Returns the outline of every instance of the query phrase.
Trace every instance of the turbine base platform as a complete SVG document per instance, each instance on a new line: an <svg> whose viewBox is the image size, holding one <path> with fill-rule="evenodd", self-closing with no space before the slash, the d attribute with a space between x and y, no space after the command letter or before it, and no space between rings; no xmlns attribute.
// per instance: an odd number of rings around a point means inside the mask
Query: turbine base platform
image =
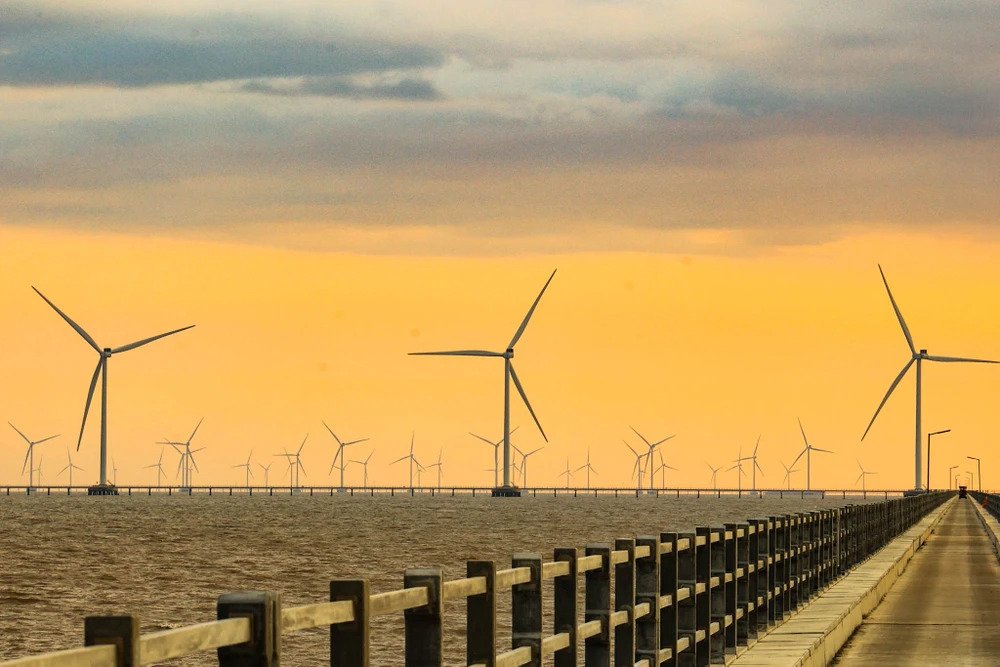
<svg viewBox="0 0 1000 667"><path fill-rule="evenodd" d="M96 484L88 487L88 495L93 496L98 495L102 496L111 495L119 495L117 487L109 484Z"/></svg>
<svg viewBox="0 0 1000 667"><path fill-rule="evenodd" d="M522 497L521 488L514 486L500 486L494 488L492 491L492 497Z"/></svg>

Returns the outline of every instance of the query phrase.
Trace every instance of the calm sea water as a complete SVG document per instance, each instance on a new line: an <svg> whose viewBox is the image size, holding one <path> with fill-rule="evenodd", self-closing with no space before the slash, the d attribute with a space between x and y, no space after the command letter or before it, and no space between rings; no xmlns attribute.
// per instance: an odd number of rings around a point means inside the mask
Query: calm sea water
<svg viewBox="0 0 1000 667"><path fill-rule="evenodd" d="M446 579L463 578L467 559L493 559L505 566L514 552L536 552L550 560L554 546L578 546L656 532L693 530L694 526L843 505L845 500L701 498L530 498L514 499L426 497L144 497L0 497L0 660L82 645L83 617L94 614L138 613L144 633L214 619L216 597L223 592L258 589L280 591L287 606L326 600L331 578L368 578L375 593L401 588L404 568L441 565ZM328 631L317 630L284 637L284 664L317 665L328 661ZM402 665L402 613L373 622L374 664ZM464 603L446 604L446 647L451 665L461 662L464 654ZM205 653L175 662L184 665L213 665L214 653ZM501 610L501 628L509 629Z"/></svg>

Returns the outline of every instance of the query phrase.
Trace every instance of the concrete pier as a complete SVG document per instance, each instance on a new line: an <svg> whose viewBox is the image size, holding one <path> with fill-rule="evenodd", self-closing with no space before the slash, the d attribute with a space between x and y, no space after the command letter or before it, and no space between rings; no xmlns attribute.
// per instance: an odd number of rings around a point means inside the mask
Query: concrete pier
<svg viewBox="0 0 1000 667"><path fill-rule="evenodd" d="M881 603L856 632L836 657L834 664L847 667L898 665L1000 665L1000 567L991 542L969 498L953 503L923 547L913 557L907 569Z"/></svg>

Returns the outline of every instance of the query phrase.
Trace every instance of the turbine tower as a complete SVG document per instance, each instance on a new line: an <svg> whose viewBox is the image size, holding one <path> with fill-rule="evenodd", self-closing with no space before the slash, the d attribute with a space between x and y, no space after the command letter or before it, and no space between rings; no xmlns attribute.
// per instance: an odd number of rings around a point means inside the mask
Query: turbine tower
<svg viewBox="0 0 1000 667"><path fill-rule="evenodd" d="M164 474L162 465L164 450L164 448L161 448L160 456L157 462L150 465L144 466L144 469L155 468L157 472L157 487L162 486L161 479L162 475Z"/></svg>
<svg viewBox="0 0 1000 667"><path fill-rule="evenodd" d="M324 421L323 424L333 437L338 444L338 448L332 463L329 474L331 474L336 466L338 458L341 460L340 471L340 488L344 490L344 473L346 465L346 460L343 452L346 447L355 444L367 441L370 438L365 438L357 439L346 442L342 442L339 438Z"/></svg>
<svg viewBox="0 0 1000 667"><path fill-rule="evenodd" d="M308 437L307 433L297 451L294 453L285 452L281 454L275 454L275 456L281 456L287 458L289 462L289 467L290 485L296 488L300 488L299 477L299 472L306 474L304 466L301 461L301 454Z"/></svg>
<svg viewBox="0 0 1000 667"><path fill-rule="evenodd" d="M233 468L245 468L246 486L249 490L250 486L250 479L253 477L251 469L251 464L252 450L251 450L245 463L233 466Z"/></svg>
<svg viewBox="0 0 1000 667"><path fill-rule="evenodd" d="M102 378L101 401L100 468L99 486L89 488L89 495L113 495L117 493L113 487L107 484L107 372L108 360L114 355L138 348L165 337L192 328L194 324L114 348L101 348L90 335L36 288L31 288L67 322L100 356L90 383L78 440L77 451L80 447L89 411L98 379Z"/></svg>
<svg viewBox="0 0 1000 667"><path fill-rule="evenodd" d="M590 459L590 449L588 446L586 463L578 468L576 471L587 469L587 487L589 490L591 486L590 477L591 472L597 474L595 469L592 467Z"/></svg>
<svg viewBox="0 0 1000 667"><path fill-rule="evenodd" d="M781 463L783 468L785 469L786 473L783 481L787 482L787 490L790 490L790 475L795 472L798 472L798 470L786 465L782 462Z"/></svg>
<svg viewBox="0 0 1000 667"><path fill-rule="evenodd" d="M671 435L656 442L652 443L634 428L630 426L631 430L639 437L648 448L648 451L646 455L650 476L650 483L649 487L651 490L654 486L654 476L655 472L652 463L652 454L654 449L661 444L671 439L677 435L675 434Z"/></svg>
<svg viewBox="0 0 1000 667"><path fill-rule="evenodd" d="M504 447L503 459L504 467L503 486L494 490L494 496L515 496L520 495L510 483L510 464L511 460L510 443L510 386L511 380L532 417L544 440L548 442L547 438L521 384L512 364L515 346L523 334L528 323L539 302L555 274L554 270L533 303L504 351L500 352L481 350L462 350L409 353L413 355L491 357L504 358L504 409L503 426L504 436L503 441Z"/></svg>
<svg viewBox="0 0 1000 667"><path fill-rule="evenodd" d="M814 451L825 453L835 453L831 451L819 448L813 446L809 443L800 419L798 421L802 435L805 447L793 461L791 465L793 467L798 460L805 454L807 466L807 480L806 491L811 490L811 453Z"/></svg>
<svg viewBox="0 0 1000 667"><path fill-rule="evenodd" d="M921 450L922 430L921 421L922 361L931 361L953 363L1000 363L992 360L956 357L929 355L926 349L917 350L910 332L899 308L892 294L884 273L879 264L879 270L893 309L897 318L910 351L911 356L893 381L866 428L861 440L863 441L889 397L906 374L912 365L916 365L915 439L914 490L922 490L922 457Z"/></svg>
<svg viewBox="0 0 1000 667"><path fill-rule="evenodd" d="M759 447L761 436L758 436L752 455L747 457L743 457L743 460L748 460L753 462L752 469L752 490L756 492L756 473L758 469L763 473L762 469L757 462L757 452Z"/></svg>
<svg viewBox="0 0 1000 667"><path fill-rule="evenodd" d="M34 474L35 470L34 463L34 448L38 445L55 438L60 434L50 436L36 441L32 441L14 425L10 422L7 423L21 436L28 445L24 462L22 466L22 475L27 467L29 474L29 485L28 483L29 493L34 483Z"/></svg>
<svg viewBox="0 0 1000 667"><path fill-rule="evenodd" d="M412 492L413 489L413 467L415 463L418 466L418 470L423 467L415 457L414 454L415 432L411 433L411 444L409 454L402 457L390 463L390 465L406 460L410 460L409 469L409 485Z"/></svg>
<svg viewBox="0 0 1000 667"><path fill-rule="evenodd" d="M714 467L706 461L706 465L710 468L712 474L711 477L711 481L713 486L713 490L717 488L717 473L721 470L721 466L717 467Z"/></svg>
<svg viewBox="0 0 1000 667"><path fill-rule="evenodd" d="M75 465L72 461L70 452L68 448L67 450L68 465L59 473L60 475L64 472L68 471L69 475L69 486L72 487L72 480L73 470L78 470L82 472L85 470L80 467Z"/></svg>
<svg viewBox="0 0 1000 667"><path fill-rule="evenodd" d="M362 465L364 471L363 486L368 487L368 472L367 467L369 462L373 455L374 451L373 451L363 460L350 460L352 462Z"/></svg>

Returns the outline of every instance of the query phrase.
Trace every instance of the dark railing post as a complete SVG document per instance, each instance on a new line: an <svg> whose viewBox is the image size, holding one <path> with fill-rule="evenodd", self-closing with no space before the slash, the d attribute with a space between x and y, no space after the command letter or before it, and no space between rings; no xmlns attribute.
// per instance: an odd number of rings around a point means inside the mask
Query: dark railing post
<svg viewBox="0 0 1000 667"><path fill-rule="evenodd" d="M688 547L683 551L678 552L678 586L688 589L688 596L678 604L678 637L688 640L688 645L686 650L678 654L677 663L680 667L690 667L697 664L697 652L698 648L697 635L699 616L697 586L698 576L697 553L696 543L697 537L695 533L685 533L677 536L681 540L687 540Z"/></svg>
<svg viewBox="0 0 1000 667"><path fill-rule="evenodd" d="M728 610L727 556L727 542L724 528L711 528L708 535L711 557L711 569L707 585L710 590L711 622L718 624L717 630L711 633L709 644L711 649L710 662L715 663L724 663L726 655L727 614Z"/></svg>
<svg viewBox="0 0 1000 667"><path fill-rule="evenodd" d="M422 586L427 589L427 604L422 607L415 607L402 612L405 626L406 662L408 666L442 666L444 662L441 627L441 617L444 610L444 600L441 596L441 589L444 583L440 568L410 568L403 573L403 588L418 588Z"/></svg>
<svg viewBox="0 0 1000 667"><path fill-rule="evenodd" d="M650 555L636 560L636 604L648 603L650 612L636 621L636 660L646 659L649 665L659 665L661 611L659 602L661 593L660 540L654 536L641 536L636 539L636 547L647 547Z"/></svg>
<svg viewBox="0 0 1000 667"><path fill-rule="evenodd" d="M661 533L660 540L666 547L666 551L660 557L660 589L661 595L670 596L670 604L661 610L659 636L660 634L660 648L670 650L670 658L665 664L669 667L674 667L678 661L677 649L678 627L678 589L679 585L678 574L677 533Z"/></svg>
<svg viewBox="0 0 1000 667"><path fill-rule="evenodd" d="M115 647L116 656L115 661L116 667L138 667L142 664L140 656L139 627L139 621L138 617L130 615L120 616L91 616L85 618L84 629L84 642L85 646L104 645L111 645Z"/></svg>
<svg viewBox="0 0 1000 667"><path fill-rule="evenodd" d="M469 596L467 602L466 640L467 644L467 664L483 664L489 667L494 667L496 654L496 627L497 609L495 583L496 565L495 561L479 560L467 561L467 577L483 577L486 581L486 591L480 594Z"/></svg>
<svg viewBox="0 0 1000 667"><path fill-rule="evenodd" d="M737 627L743 623L742 619L737 619L737 605L738 589L741 583L737 570L737 560L741 541L738 536L739 526L734 523L726 523L724 527L724 572L723 579L725 604L724 609L724 624L722 630L724 635L726 656L735 656L737 641Z"/></svg>
<svg viewBox="0 0 1000 667"><path fill-rule="evenodd" d="M713 609L712 601L711 573L712 569L711 546L711 527L696 527L695 555L697 583L701 586L702 592L696 595L697 632L701 635L701 640L696 643L696 663L697 667L703 667L709 664L711 659L711 621Z"/></svg>
<svg viewBox="0 0 1000 667"><path fill-rule="evenodd" d="M740 523L735 527L744 534L737 544L737 555L736 564L738 576L736 582L736 599L737 609L742 613L742 617L736 621L737 627L737 644L744 647L748 644L751 634L751 628L756 629L755 610L751 611L750 598L751 583L756 575L750 574L750 546L752 537L751 533L752 527L747 523Z"/></svg>
<svg viewBox="0 0 1000 667"><path fill-rule="evenodd" d="M249 619L251 630L251 640L242 644L217 648L217 653L220 667L277 667L280 663L281 628L280 597L278 593L267 591L248 591L221 595L217 602L217 616L219 620L244 617Z"/></svg>
<svg viewBox="0 0 1000 667"><path fill-rule="evenodd" d="M570 639L569 646L554 653L554 667L576 667L578 663L578 651L576 630L579 616L578 609L578 569L577 565L578 553L576 548L557 548L554 552L554 561L559 562L568 562L570 573L555 578L553 583L554 591L554 633L567 633Z"/></svg>
<svg viewBox="0 0 1000 667"><path fill-rule="evenodd" d="M610 637L609 618L611 605L610 592L610 558L611 548L606 545L591 545L586 546L585 552L586 556L599 555L603 561L600 568L587 571L585 575L585 621L599 620L601 624L601 632L585 639L585 664L589 667L607 667L611 664L610 655Z"/></svg>
<svg viewBox="0 0 1000 667"><path fill-rule="evenodd" d="M368 606L369 589L367 580L332 580L330 584L330 602L351 601L353 608L354 621L347 623L338 623L330 625L330 667L367 667L370 663L370 623Z"/></svg>
<svg viewBox="0 0 1000 667"><path fill-rule="evenodd" d="M627 551L627 558L625 562L615 564L615 611L627 611L628 617L627 622L617 626L614 631L614 647L615 665L633 665L635 660L636 621L634 615L634 608L636 597L636 572L635 553L636 539L630 539L620 538L615 541L615 551Z"/></svg>
<svg viewBox="0 0 1000 667"><path fill-rule="evenodd" d="M515 554L512 559L512 568L528 567L532 573L529 582L512 586L512 648L530 647L531 658L527 665L531 667L541 667L542 612L542 591L541 578L542 560L539 554Z"/></svg>

